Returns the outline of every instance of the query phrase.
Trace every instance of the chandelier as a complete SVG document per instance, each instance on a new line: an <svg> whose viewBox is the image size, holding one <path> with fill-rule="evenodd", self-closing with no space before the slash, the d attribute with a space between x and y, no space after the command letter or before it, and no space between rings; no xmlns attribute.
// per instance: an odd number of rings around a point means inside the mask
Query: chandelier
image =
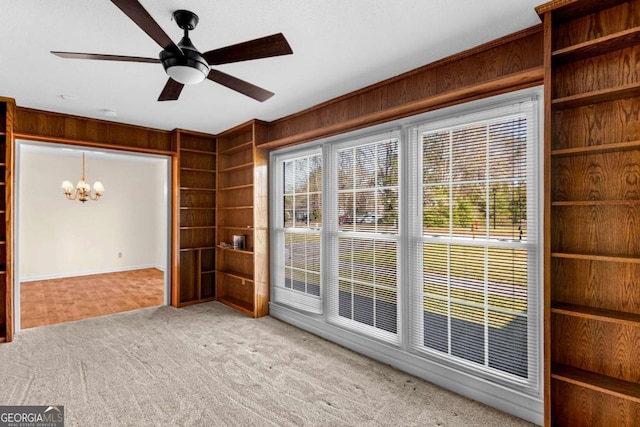
<svg viewBox="0 0 640 427"><path fill-rule="evenodd" d="M97 181L94 183L93 192L89 184L85 180L85 154L83 151L82 156L82 177L75 187L75 191L71 181L65 180L62 184L62 188L67 199L72 200L78 200L83 203L90 199L96 201L100 198L102 194L105 190L101 182Z"/></svg>

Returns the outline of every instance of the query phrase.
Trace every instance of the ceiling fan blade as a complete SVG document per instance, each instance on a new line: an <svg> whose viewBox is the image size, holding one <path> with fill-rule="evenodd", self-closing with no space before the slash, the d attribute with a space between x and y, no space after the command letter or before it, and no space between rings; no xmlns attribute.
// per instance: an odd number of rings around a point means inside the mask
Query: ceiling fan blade
<svg viewBox="0 0 640 427"><path fill-rule="evenodd" d="M216 65L269 57L292 54L293 52L285 37L282 33L272 35L260 38L225 47L206 52L202 55L210 65Z"/></svg>
<svg viewBox="0 0 640 427"><path fill-rule="evenodd" d="M170 78L169 78L158 99L158 101L162 101L177 100L184 86L182 83L177 82Z"/></svg>
<svg viewBox="0 0 640 427"><path fill-rule="evenodd" d="M232 76L217 70L211 69L207 77L208 79L220 84L256 100L262 102L268 99L275 94L245 81Z"/></svg>
<svg viewBox="0 0 640 427"><path fill-rule="evenodd" d="M182 50L173 42L159 25L137 0L110 0L120 9L137 25L158 44L165 49L180 51Z"/></svg>
<svg viewBox="0 0 640 427"><path fill-rule="evenodd" d="M103 54L79 53L67 52L51 51L51 53L61 58L74 59L104 60L111 61L135 62L142 63L160 63L161 61L155 58L138 57L132 56L109 55Z"/></svg>

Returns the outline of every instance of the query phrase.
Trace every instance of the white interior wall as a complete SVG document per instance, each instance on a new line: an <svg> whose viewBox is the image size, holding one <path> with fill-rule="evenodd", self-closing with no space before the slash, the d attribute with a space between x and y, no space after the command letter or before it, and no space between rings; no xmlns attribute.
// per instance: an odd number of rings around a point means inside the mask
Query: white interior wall
<svg viewBox="0 0 640 427"><path fill-rule="evenodd" d="M86 177L91 184L96 180L102 181L106 191L100 201L68 201L61 191L62 180L70 180L75 184L81 176L81 151L20 144L18 228L19 238L19 279L24 281L154 267L165 268L166 206L164 200L167 164L165 159L106 153L87 152Z"/></svg>

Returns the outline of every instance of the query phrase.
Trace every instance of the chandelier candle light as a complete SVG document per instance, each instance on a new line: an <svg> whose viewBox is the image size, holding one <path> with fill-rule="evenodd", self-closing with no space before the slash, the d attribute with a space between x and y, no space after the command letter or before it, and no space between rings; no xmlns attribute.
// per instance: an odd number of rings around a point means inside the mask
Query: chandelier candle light
<svg viewBox="0 0 640 427"><path fill-rule="evenodd" d="M67 199L72 200L78 200L83 203L90 199L96 201L100 198L105 189L101 182L97 181L94 183L93 190L93 194L89 184L85 180L85 154L83 151L82 156L82 178L78 182L74 193L74 188L71 181L65 180L62 184L62 188Z"/></svg>

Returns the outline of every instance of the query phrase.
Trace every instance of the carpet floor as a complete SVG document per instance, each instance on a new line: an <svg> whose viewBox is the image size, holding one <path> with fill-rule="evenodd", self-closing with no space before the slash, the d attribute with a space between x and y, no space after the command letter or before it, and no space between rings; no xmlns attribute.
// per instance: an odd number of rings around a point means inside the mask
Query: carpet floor
<svg viewBox="0 0 640 427"><path fill-rule="evenodd" d="M527 426L531 424L455 394L272 318L251 319L215 302L178 309L162 306L72 322L24 330L10 343L0 345L0 405L64 405L66 426L473 426Z"/></svg>

